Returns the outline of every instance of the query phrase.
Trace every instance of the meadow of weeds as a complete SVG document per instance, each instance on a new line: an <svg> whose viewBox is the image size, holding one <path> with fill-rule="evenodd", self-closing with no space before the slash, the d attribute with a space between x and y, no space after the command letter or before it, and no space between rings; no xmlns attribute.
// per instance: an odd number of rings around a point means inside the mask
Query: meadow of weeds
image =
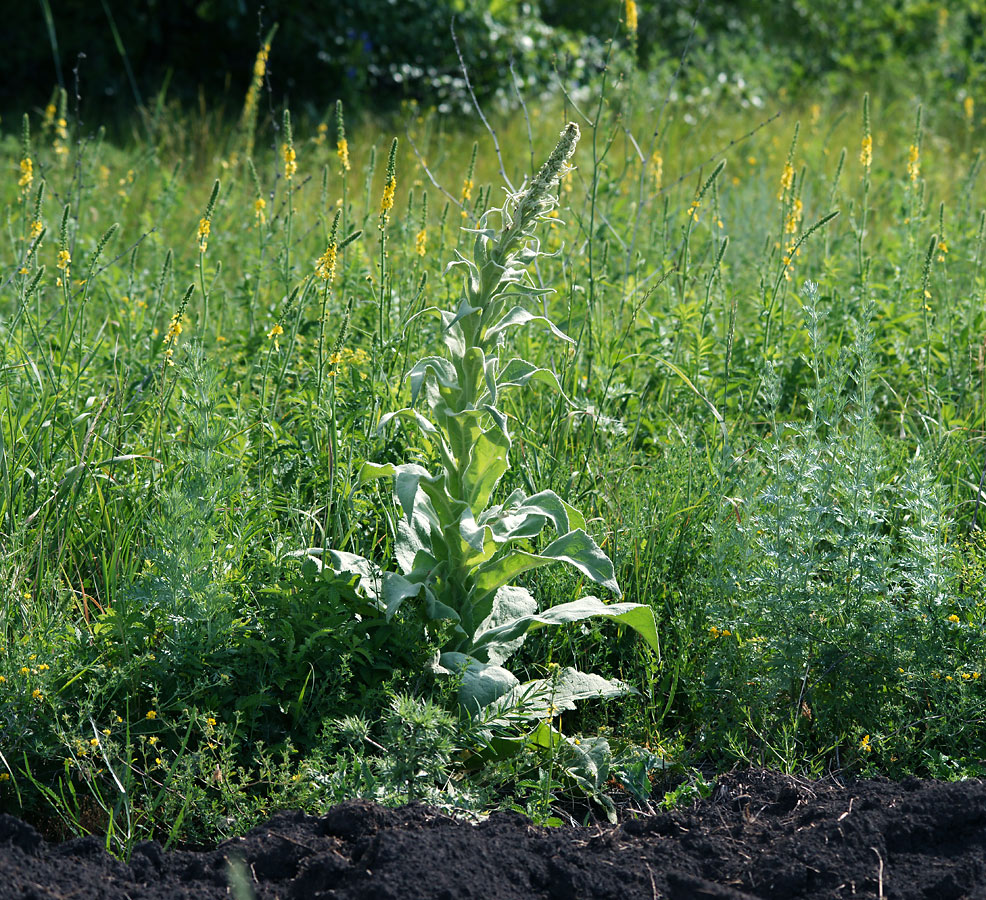
<svg viewBox="0 0 986 900"><path fill-rule="evenodd" d="M547 822L565 796L591 796L611 812L607 781L645 797L659 773L748 762L811 775L826 769L943 776L982 773L986 762L983 515L986 318L980 110L972 98L929 105L867 96L768 107L727 89L683 98L615 62L589 89L525 104L487 130L409 107L397 122L347 121L341 104L295 122L264 93L264 49L239 122L230 126L165 109L154 127L120 147L73 114L67 95L2 126L4 241L0 307L0 806L68 831L99 830L119 853L150 834L197 841L242 830L279 806L322 807L346 797L413 798L470 810L511 803ZM523 228L525 242L506 272L479 273L506 220L483 215L522 196L569 121L583 133L568 170ZM495 296L493 275L515 294L513 325L539 317L551 327L488 332L470 325L470 298ZM513 562L475 589L495 550L474 528L488 499L505 521ZM599 619L547 611L578 599L589 580L600 586ZM474 705L477 671L497 678L511 702ZM618 684L607 701L560 696L569 672L590 673L579 698ZM419 490L432 471L446 472L447 508ZM578 542L577 553L538 536L546 521ZM484 446L488 469L469 469L460 448ZM540 569L531 561L579 556L581 563ZM517 578L512 594L492 613L493 592ZM367 587L395 568L389 595ZM467 258L476 269L464 296L460 271Z"/></svg>

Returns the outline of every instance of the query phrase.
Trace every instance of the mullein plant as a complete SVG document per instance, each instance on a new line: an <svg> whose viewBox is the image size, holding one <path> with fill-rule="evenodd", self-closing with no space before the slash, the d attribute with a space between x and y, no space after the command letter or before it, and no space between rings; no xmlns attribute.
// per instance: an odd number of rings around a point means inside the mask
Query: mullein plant
<svg viewBox="0 0 986 900"><path fill-rule="evenodd" d="M532 718L547 718L582 698L619 695L629 686L570 668L552 670L551 677L522 684L504 665L533 630L596 618L609 619L636 630L656 652L660 652L652 609L639 603L606 603L591 595L541 611L529 590L514 583L524 572L554 563L568 563L590 580L620 596L612 562L585 530L585 517L549 489L527 496L520 488L492 506L489 501L508 466L510 436L507 417L499 405L504 392L537 384L561 391L556 375L522 359L505 357L505 338L511 328L539 321L558 339L571 342L546 316L534 314L516 301L541 297L546 291L534 287L527 270L540 253L535 231L557 202L552 192L568 165L580 134L577 125L569 124L540 172L520 192L509 194L503 206L483 213L476 229L472 260L459 253L449 267L463 270L463 291L457 310L429 307L418 314L439 317L446 353L422 358L408 372L413 405L427 407L403 409L381 417L381 430L398 418L412 422L431 443L437 463L434 473L418 463L362 465L361 480L393 478L395 500L402 510L395 538L399 572L384 571L363 556L328 550L327 563L343 578L359 577L359 588L389 620L406 601L420 602L428 620L449 622L448 638L434 664L435 672L459 678L459 701L468 711L489 716L520 710ZM558 536L537 553L529 547L549 525Z"/></svg>

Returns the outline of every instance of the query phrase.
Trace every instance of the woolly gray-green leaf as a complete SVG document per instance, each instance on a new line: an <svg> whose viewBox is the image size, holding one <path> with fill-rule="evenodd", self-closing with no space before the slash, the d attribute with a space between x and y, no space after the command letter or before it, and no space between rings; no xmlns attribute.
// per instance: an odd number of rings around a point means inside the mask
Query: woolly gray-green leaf
<svg viewBox="0 0 986 900"><path fill-rule="evenodd" d="M476 569L473 574L476 599L516 579L523 572L555 562L564 562L576 568L594 582L611 590L620 597L621 592L615 578L615 572L611 561L590 536L579 528L565 534L553 541L538 554L517 550L511 550L494 558Z"/></svg>
<svg viewBox="0 0 986 900"><path fill-rule="evenodd" d="M621 603L607 604L595 596L587 596L571 602L552 607L542 612L522 616L477 634L471 649L475 652L486 646L512 642L520 636L547 626L558 626L586 620L592 618L604 618L634 629L649 645L660 656L660 648L653 611L646 605L634 603Z"/></svg>
<svg viewBox="0 0 986 900"><path fill-rule="evenodd" d="M509 311L494 325L487 329L484 338L487 343L497 343L506 329L536 321L544 322L551 332L557 337L569 343L576 343L573 339L560 330L551 320L544 316L535 315L522 307L516 306Z"/></svg>

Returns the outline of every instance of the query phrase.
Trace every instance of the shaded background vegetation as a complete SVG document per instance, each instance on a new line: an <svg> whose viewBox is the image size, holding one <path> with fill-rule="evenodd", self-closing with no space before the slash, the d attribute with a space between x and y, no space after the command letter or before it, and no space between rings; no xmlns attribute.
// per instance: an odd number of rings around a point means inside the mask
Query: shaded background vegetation
<svg viewBox="0 0 986 900"><path fill-rule="evenodd" d="M83 110L102 119L168 98L189 107L227 103L234 115L245 91L258 45L274 21L280 25L269 62L278 102L288 99L297 111L307 106L319 115L338 96L354 105L386 109L408 98L450 107L465 100L466 90L450 33L452 18L474 87L481 98L510 101L513 86L507 72L512 61L521 84L529 88L549 87L557 67L570 79L573 71L592 67L602 59L602 42L620 34L621 0L598 0L521 2L517 0L366 0L361 3L223 0L137 0L42 0L9 6L4 12L6 29L19 38L7 44L0 65L0 114L46 104L53 83L70 88L78 64ZM986 2L964 0L943 4L919 0L799 2L751 0L720 2L655 0L639 3L640 28L634 52L640 67L651 72L674 66L687 50L684 81L720 75L757 82L759 90L800 92L826 80L835 90L882 85L907 90L971 90L983 83L986 60Z"/></svg>

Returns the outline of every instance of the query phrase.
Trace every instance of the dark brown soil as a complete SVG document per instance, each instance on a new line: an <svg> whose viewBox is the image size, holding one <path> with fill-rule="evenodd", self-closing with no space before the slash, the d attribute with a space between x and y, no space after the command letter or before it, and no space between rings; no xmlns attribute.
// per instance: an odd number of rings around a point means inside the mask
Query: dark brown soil
<svg viewBox="0 0 986 900"><path fill-rule="evenodd" d="M0 899L95 898L102 900L245 898L247 891L230 889L230 860L238 859L255 898L369 900L527 900L531 898L714 899L884 897L888 900L986 898L986 782L862 781L847 784L807 782L767 772L746 772L721 777L711 797L688 809L629 819L617 826L538 828L517 814L495 814L479 826L459 822L421 806L388 810L360 800L340 805L319 818L285 811L246 835L204 852L164 852L156 842L139 845L128 866L107 855L93 836L50 846L29 826L9 816L0 816Z"/></svg>

